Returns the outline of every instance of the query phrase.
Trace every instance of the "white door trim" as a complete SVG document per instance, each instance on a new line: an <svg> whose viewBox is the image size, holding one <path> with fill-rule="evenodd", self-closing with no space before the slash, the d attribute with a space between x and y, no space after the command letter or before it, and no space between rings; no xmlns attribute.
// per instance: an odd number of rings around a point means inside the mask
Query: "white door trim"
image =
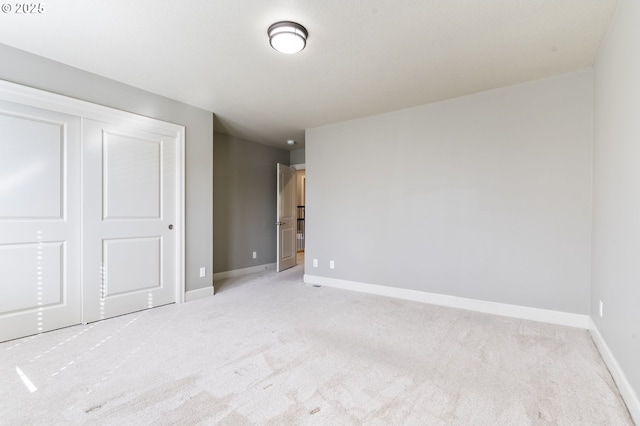
<svg viewBox="0 0 640 426"><path fill-rule="evenodd" d="M180 235L177 239L176 249L178 253L176 269L176 302L180 303L185 301L185 127L175 124L97 104L17 84L0 80L0 98L12 102L76 116L82 119L90 119L114 123L128 127L136 128L143 125L147 130L165 134L169 133L175 135L179 145L178 149L179 155L176 159L177 175L177 196L178 204L176 214L176 222L179 226Z"/></svg>
<svg viewBox="0 0 640 426"><path fill-rule="evenodd" d="M116 124L128 126L141 125L147 126L148 130L162 132L173 131L184 133L184 126L171 123L129 112L50 92L0 80L0 90L3 99L14 102L77 116L101 121L112 122L117 119Z"/></svg>

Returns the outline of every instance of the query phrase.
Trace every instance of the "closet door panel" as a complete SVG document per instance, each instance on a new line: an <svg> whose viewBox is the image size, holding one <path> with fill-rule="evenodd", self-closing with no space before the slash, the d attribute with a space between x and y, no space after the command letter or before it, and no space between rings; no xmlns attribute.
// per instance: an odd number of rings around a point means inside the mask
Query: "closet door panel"
<svg viewBox="0 0 640 426"><path fill-rule="evenodd" d="M47 110L0 100L0 341L16 338L81 323L81 291L80 272L81 268L80 169L80 118Z"/></svg>
<svg viewBox="0 0 640 426"><path fill-rule="evenodd" d="M159 134L142 126L130 127L93 120L85 120L83 125L84 197L84 318L89 322L124 314L177 301L178 278L176 273L179 257L177 241L181 232L176 221L178 205L177 176L178 141L176 135Z"/></svg>

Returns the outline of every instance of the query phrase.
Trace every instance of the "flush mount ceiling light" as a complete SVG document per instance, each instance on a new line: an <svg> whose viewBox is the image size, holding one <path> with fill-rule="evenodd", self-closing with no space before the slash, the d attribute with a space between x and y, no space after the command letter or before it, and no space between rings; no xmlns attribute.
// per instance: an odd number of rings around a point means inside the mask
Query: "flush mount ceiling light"
<svg viewBox="0 0 640 426"><path fill-rule="evenodd" d="M307 30L301 25L297 23L288 21L283 21L272 24L268 29L268 33L271 46L276 50L282 53L290 54L297 53L304 49L306 45L306 40L308 36Z"/></svg>
<svg viewBox="0 0 640 426"><path fill-rule="evenodd" d="M295 140L288 140L287 143L289 145L294 145L296 144Z"/></svg>

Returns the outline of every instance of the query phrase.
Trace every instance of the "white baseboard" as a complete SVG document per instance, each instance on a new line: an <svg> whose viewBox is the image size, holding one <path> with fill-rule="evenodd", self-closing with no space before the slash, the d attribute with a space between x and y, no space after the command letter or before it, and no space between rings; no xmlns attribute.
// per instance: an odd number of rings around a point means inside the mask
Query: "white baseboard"
<svg viewBox="0 0 640 426"><path fill-rule="evenodd" d="M276 268L276 263L269 263L271 264L266 264L254 266L246 268L220 272L213 274L213 278L214 282L220 280L229 278L233 278L254 273L261 272L265 270L272 270Z"/></svg>
<svg viewBox="0 0 640 426"><path fill-rule="evenodd" d="M486 313L561 325L589 329L589 316L585 315L507 304L459 297L419 291L337 279L310 275L305 274L303 279L305 283L315 284L378 295L438 305Z"/></svg>
<svg viewBox="0 0 640 426"><path fill-rule="evenodd" d="M214 286L211 286L198 289L187 291L185 293L185 302L187 302L206 297L213 296L214 294Z"/></svg>
<svg viewBox="0 0 640 426"><path fill-rule="evenodd" d="M589 319L590 331L593 339L611 374L615 381L621 395L626 404L634 422L640 425L640 400L634 390L610 349L606 343L592 319Z"/></svg>

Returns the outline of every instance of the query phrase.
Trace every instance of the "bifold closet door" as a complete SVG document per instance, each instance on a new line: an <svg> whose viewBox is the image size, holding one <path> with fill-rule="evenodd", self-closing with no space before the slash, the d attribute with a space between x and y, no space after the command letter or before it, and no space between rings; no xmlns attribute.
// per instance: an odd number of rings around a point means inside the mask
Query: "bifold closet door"
<svg viewBox="0 0 640 426"><path fill-rule="evenodd" d="M178 281L176 273L178 256L176 249L180 231L176 222L177 210L177 175L178 141L175 137L98 121L85 119L83 125L84 270L83 301L85 323L166 304L176 302Z"/></svg>
<svg viewBox="0 0 640 426"><path fill-rule="evenodd" d="M0 341L21 337L81 323L81 286L80 151L80 118L0 100Z"/></svg>

